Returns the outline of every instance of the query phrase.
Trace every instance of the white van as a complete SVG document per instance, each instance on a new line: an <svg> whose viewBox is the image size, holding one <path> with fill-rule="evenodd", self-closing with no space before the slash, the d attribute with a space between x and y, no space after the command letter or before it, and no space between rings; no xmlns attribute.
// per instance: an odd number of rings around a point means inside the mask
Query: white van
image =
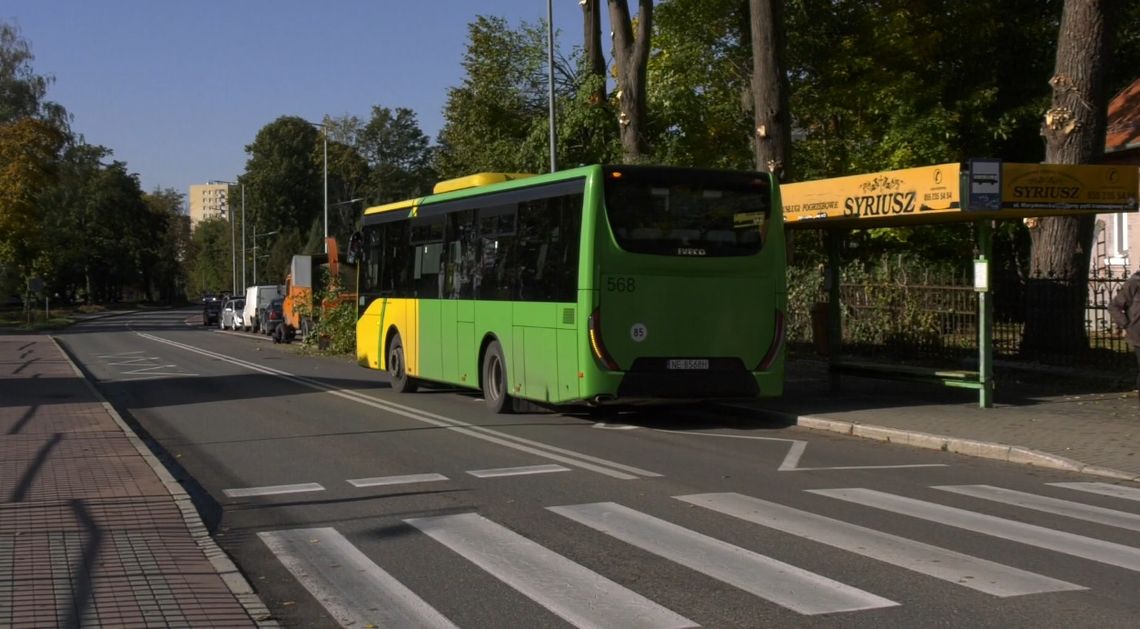
<svg viewBox="0 0 1140 629"><path fill-rule="evenodd" d="M269 304L272 299L283 297L285 288L283 285L263 285L259 286L249 286L246 291L245 304L243 310L242 322L244 330L257 332L260 324L259 318L262 312Z"/></svg>

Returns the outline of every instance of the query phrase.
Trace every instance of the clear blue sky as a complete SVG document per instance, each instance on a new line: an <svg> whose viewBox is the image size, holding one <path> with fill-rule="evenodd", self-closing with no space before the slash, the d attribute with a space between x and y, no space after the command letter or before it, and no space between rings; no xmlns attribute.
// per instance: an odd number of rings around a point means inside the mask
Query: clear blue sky
<svg viewBox="0 0 1140 629"><path fill-rule="evenodd" d="M422 129L434 140L440 128L447 89L460 85L468 25L477 15L502 16L514 27L525 21L534 25L547 16L547 0L339 0L331 2L305 2L298 0L4 0L0 5L0 19L16 25L34 53L33 69L39 74L55 76L47 98L63 105L74 117L72 128L92 144L107 146L139 176L144 191L171 187L185 194L189 185L213 179L232 180L243 171L247 156L244 150L260 128L282 115L296 115L312 120L349 114L367 118L373 105L415 110ZM566 52L581 43L581 11L577 0L553 0L559 50Z"/></svg>

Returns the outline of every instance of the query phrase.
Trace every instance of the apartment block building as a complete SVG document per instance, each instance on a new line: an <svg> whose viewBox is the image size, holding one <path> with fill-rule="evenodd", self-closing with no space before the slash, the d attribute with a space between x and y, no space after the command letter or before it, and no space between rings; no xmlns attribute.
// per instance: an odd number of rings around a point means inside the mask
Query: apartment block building
<svg viewBox="0 0 1140 629"><path fill-rule="evenodd" d="M189 202L189 214L192 230L204 219L214 217L229 218L229 210L230 206L228 199L230 184L226 183L211 182L204 184L190 185L188 198Z"/></svg>

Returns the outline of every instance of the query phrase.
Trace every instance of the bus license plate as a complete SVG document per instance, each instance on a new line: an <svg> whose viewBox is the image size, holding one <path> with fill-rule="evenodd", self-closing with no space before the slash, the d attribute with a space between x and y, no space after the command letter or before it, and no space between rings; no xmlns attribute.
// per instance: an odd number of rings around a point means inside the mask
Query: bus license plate
<svg viewBox="0 0 1140 629"><path fill-rule="evenodd" d="M706 359L671 359L667 361L667 369L672 370L705 370L709 369L709 361Z"/></svg>

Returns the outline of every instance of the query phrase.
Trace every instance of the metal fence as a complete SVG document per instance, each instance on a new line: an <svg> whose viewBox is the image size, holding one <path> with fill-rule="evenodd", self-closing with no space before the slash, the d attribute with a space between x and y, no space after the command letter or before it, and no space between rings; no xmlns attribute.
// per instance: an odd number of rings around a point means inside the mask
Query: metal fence
<svg viewBox="0 0 1140 629"><path fill-rule="evenodd" d="M889 282L840 282L843 353L924 364L956 365L977 359L978 295L967 282L930 285L893 281ZM1127 277L1101 274L1088 278L1082 320L1073 320L1063 333L1031 336L1034 323L1056 323L1058 319L1080 317L1081 306L1074 307L1074 287L1043 278L998 282L992 293L995 305L993 344L995 358L1028 364L1129 373L1136 362L1131 348L1112 323L1106 308ZM826 302L826 293L811 291L806 296L789 299L789 341L801 351L816 347L811 321L813 302Z"/></svg>

